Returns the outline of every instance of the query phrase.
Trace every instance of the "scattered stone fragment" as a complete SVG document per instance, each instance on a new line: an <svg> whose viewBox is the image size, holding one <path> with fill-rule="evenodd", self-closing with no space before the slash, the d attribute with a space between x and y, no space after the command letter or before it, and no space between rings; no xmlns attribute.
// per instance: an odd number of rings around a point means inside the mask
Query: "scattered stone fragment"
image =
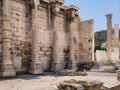
<svg viewBox="0 0 120 90"><path fill-rule="evenodd" d="M113 65L113 61L104 61L100 62L96 62L95 66L91 69L91 71L100 72L114 73L116 72L116 68L114 63Z"/></svg>
<svg viewBox="0 0 120 90"><path fill-rule="evenodd" d="M73 79L72 79L68 81L65 81L59 84L58 86L59 90L101 90L102 85L103 87L103 82L102 82L98 80L89 80L81 81L77 81ZM69 86L70 89L68 89Z"/></svg>
<svg viewBox="0 0 120 90"><path fill-rule="evenodd" d="M63 75L74 76L86 76L87 74L87 72L83 72L74 70L70 70L66 69L65 70L61 70L57 71L57 74Z"/></svg>
<svg viewBox="0 0 120 90"><path fill-rule="evenodd" d="M101 90L120 90L120 85L118 85L111 87L107 87L103 86Z"/></svg>
<svg viewBox="0 0 120 90"><path fill-rule="evenodd" d="M84 90L83 86L79 84L66 82L63 82L58 85L58 90Z"/></svg>

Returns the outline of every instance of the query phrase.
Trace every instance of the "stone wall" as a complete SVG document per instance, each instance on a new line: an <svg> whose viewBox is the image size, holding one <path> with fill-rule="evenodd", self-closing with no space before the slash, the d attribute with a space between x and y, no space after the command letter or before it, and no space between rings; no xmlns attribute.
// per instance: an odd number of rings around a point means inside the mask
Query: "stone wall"
<svg viewBox="0 0 120 90"><path fill-rule="evenodd" d="M42 68L44 71L48 71L50 69L50 65L52 58L53 44L53 33L51 29L50 27L49 29L49 25L48 20L49 20L48 16L48 12L47 8L43 7L44 6L39 6L38 19L38 25L39 23L38 30L39 37L38 44L39 50L38 51L39 55L39 59L42 64Z"/></svg>
<svg viewBox="0 0 120 90"><path fill-rule="evenodd" d="M11 44L12 48L11 50L12 58L14 65L15 69L18 71L22 69L27 70L29 67L29 63L31 59L31 15L29 10L26 6L26 2L23 0L24 1L20 0L12 0L11 3Z"/></svg>
<svg viewBox="0 0 120 90"><path fill-rule="evenodd" d="M94 23L93 19L89 19L91 20L83 21L82 24L82 28L80 32L80 59L85 60L94 60L94 31L93 27L94 29L93 24Z"/></svg>
<svg viewBox="0 0 120 90"><path fill-rule="evenodd" d="M0 63L2 59L2 2L0 0Z"/></svg>
<svg viewBox="0 0 120 90"><path fill-rule="evenodd" d="M96 50L96 58L97 62L106 61L107 59L107 55L106 51L98 50Z"/></svg>

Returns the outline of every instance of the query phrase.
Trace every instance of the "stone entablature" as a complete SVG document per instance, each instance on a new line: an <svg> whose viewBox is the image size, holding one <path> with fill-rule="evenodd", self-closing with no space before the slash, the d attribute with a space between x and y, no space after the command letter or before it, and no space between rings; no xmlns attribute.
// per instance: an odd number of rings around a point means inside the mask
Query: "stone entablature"
<svg viewBox="0 0 120 90"><path fill-rule="evenodd" d="M0 76L2 77L15 76L17 71L18 72L28 72L34 74L40 74L44 72L42 71L53 71L70 68L71 69L77 69L77 64L81 59L80 55L82 55L82 52L80 52L80 44L81 42L84 46L84 42L79 41L84 40L84 36L79 33L85 30L82 27L83 23L78 14L78 9L77 7L73 5L69 6L63 6L64 0L1 0L0 3L0 18L1 16L0 23L0 35L0 63L1 61L0 68ZM94 36L93 27L93 23L89 25L90 33ZM90 58L94 55L93 54L89 54L92 55L87 59L92 60L94 59ZM93 41L93 36L88 36L88 38L90 37ZM90 48L94 44L90 42ZM88 46L84 47L81 48L88 48ZM91 49L91 53L93 53L92 51Z"/></svg>

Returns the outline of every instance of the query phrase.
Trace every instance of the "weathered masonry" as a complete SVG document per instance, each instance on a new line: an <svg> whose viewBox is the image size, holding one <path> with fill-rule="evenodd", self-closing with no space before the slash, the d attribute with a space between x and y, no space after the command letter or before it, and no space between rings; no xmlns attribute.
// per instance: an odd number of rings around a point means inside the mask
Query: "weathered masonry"
<svg viewBox="0 0 120 90"><path fill-rule="evenodd" d="M77 7L72 5L70 6L63 6L64 0L0 0L0 76L3 77L15 76L19 72L35 74L40 74L46 71L53 71L65 69L77 69L77 64L82 61L92 61L94 56L94 34L93 27L94 23L93 19L88 20L83 22L82 21L78 14L78 9Z"/></svg>

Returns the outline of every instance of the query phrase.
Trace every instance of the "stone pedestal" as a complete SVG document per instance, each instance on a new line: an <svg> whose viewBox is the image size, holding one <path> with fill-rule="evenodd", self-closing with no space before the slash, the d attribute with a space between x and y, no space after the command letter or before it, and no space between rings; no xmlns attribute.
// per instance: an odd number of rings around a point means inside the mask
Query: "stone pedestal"
<svg viewBox="0 0 120 90"><path fill-rule="evenodd" d="M41 63L39 62L31 62L30 65L31 69L28 71L32 74L37 74L35 75L39 74L43 74L43 71L41 67Z"/></svg>
<svg viewBox="0 0 120 90"><path fill-rule="evenodd" d="M10 4L11 0L3 0L3 16L2 27L2 31L3 43L2 48L3 46L3 56L2 61L0 67L0 76L3 77L11 77L16 75L16 73L14 69L13 63L11 59L11 50L10 52L11 46L11 41L10 34L11 36L10 32L11 28L10 13Z"/></svg>
<svg viewBox="0 0 120 90"><path fill-rule="evenodd" d="M42 71L41 63L39 59L38 50L39 50L38 45L38 38L39 36L37 30L38 32L38 25L39 27L38 23L37 19L38 21L38 12L37 8L34 9L32 9L32 60L30 64L30 68L29 73L34 74L43 74L43 69Z"/></svg>

